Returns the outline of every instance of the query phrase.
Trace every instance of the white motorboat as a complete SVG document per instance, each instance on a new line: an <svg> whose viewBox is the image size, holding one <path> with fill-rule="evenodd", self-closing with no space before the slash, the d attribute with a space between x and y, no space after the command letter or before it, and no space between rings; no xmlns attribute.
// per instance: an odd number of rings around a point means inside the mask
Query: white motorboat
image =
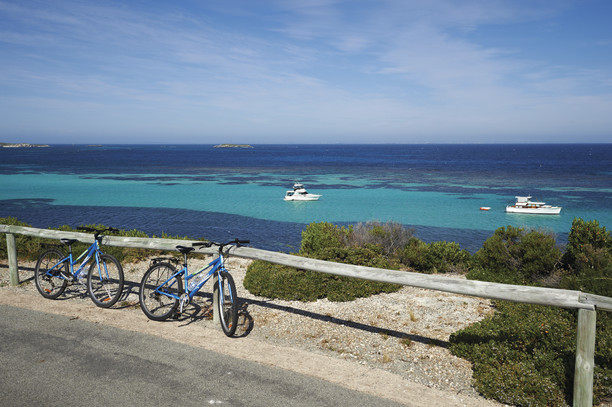
<svg viewBox="0 0 612 407"><path fill-rule="evenodd" d="M559 214L562 208L561 207L548 205L543 202L531 201L532 196L516 196L517 202L513 205L506 206L506 212L511 213L536 214L548 214L555 215Z"/></svg>
<svg viewBox="0 0 612 407"><path fill-rule="evenodd" d="M287 191L284 200L287 201L315 201L319 199L322 195L308 193L303 184L299 183L295 183L292 191Z"/></svg>

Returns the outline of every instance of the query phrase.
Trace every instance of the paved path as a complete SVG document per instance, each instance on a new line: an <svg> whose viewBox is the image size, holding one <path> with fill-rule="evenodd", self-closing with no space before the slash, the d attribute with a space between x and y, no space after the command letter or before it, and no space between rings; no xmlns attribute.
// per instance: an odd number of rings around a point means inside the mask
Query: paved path
<svg viewBox="0 0 612 407"><path fill-rule="evenodd" d="M0 304L0 358L2 365L0 372L0 390L3 406L43 405L48 406L104 406L115 405L184 406L199 405L256 406L399 406L400 404L335 385L327 381L277 368L239 359L204 349L145 334L120 329L67 316L50 314Z"/></svg>

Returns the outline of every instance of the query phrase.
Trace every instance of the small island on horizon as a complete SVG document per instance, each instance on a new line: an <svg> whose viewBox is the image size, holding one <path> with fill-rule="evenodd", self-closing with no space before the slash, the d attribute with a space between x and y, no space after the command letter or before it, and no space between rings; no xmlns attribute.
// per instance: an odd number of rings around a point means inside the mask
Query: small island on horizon
<svg viewBox="0 0 612 407"><path fill-rule="evenodd" d="M22 143L4 143L0 142L0 147L5 148L28 148L45 147L49 147L49 145L38 144Z"/></svg>
<svg viewBox="0 0 612 407"><path fill-rule="evenodd" d="M215 145L214 148L253 148L253 146L248 144L217 144L219 145Z"/></svg>

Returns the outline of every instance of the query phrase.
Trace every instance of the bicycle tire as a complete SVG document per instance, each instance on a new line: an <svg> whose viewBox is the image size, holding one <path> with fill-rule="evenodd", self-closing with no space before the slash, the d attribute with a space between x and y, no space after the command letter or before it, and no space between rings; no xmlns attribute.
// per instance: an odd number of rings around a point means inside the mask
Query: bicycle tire
<svg viewBox="0 0 612 407"><path fill-rule="evenodd" d="M63 293L67 285L67 279L61 275L67 276L70 275L70 266L68 261L63 261L58 267L52 268L65 258L64 254L59 249L48 249L39 256L35 270L35 284L37 289L42 296L49 299L56 299ZM50 272L52 276L46 275L50 268L54 269Z"/></svg>
<svg viewBox="0 0 612 407"><path fill-rule="evenodd" d="M122 295L124 284L124 275L122 267L120 263L114 256L107 254L102 254L98 263L94 260L90 266L87 278L87 284L88 294L96 306L103 308L108 308L114 305Z"/></svg>
<svg viewBox="0 0 612 407"><path fill-rule="evenodd" d="M176 272L175 268L172 264L162 262L151 266L146 272L141 281L140 288L139 297L141 309L148 318L155 321L162 321L167 319L175 313L179 304L179 300L160 293L160 291L167 293L173 294L180 297L184 291L180 275L173 276Z"/></svg>
<svg viewBox="0 0 612 407"><path fill-rule="evenodd" d="M224 270L218 273L219 281L219 286L216 288L220 290L217 297L218 301L218 307L221 326L225 335L230 337L233 336L236 330L238 321L238 299L235 284L232 275Z"/></svg>

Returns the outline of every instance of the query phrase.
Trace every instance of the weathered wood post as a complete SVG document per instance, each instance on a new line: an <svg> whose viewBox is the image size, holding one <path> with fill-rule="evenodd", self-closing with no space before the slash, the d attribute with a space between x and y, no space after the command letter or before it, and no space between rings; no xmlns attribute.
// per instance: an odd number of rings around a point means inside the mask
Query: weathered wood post
<svg viewBox="0 0 612 407"><path fill-rule="evenodd" d="M10 282L11 286L17 286L19 283L18 265L17 258L17 251L15 235L11 233L6 233L7 247L7 251L9 267L10 278Z"/></svg>
<svg viewBox="0 0 612 407"><path fill-rule="evenodd" d="M594 357L596 330L596 311L583 309L579 309L578 312L576 360L575 365L573 403L573 407L591 407L593 399L593 387Z"/></svg>

